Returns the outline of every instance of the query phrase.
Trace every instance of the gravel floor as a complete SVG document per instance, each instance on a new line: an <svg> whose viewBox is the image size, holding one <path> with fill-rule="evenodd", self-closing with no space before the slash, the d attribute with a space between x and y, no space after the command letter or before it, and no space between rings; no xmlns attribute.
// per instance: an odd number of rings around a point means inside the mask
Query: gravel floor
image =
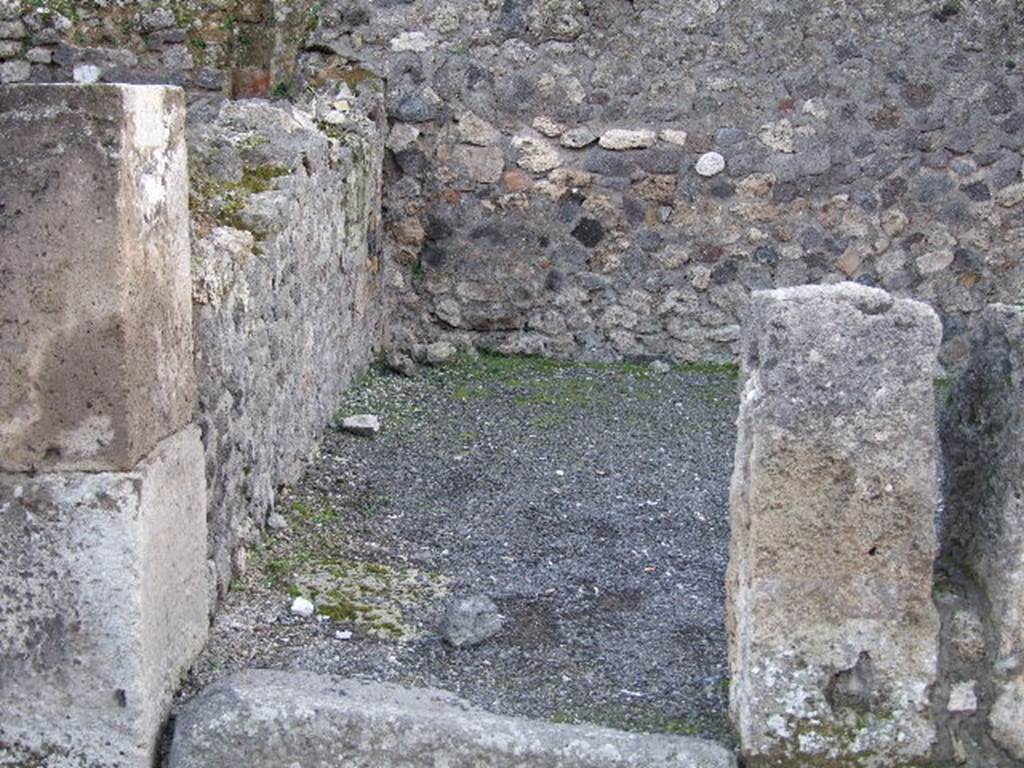
<svg viewBox="0 0 1024 768"><path fill-rule="evenodd" d="M381 416L382 432L373 439L331 430L301 483L284 493L278 509L289 525L268 535L233 588L214 626L209 648L195 666L182 696L186 697L228 670L248 666L301 669L444 688L492 711L569 722L587 721L626 729L702 735L733 743L726 716L728 677L723 619L728 533L727 497L735 437L736 371L711 366L677 367L661 374L646 366L568 364L535 359L479 356L425 372L414 381L374 370L351 393L339 416L371 412ZM489 595L508 619L501 633L476 647L453 650L436 631L446 599L475 592ZM328 616L304 618L290 614L293 597L311 596Z"/></svg>

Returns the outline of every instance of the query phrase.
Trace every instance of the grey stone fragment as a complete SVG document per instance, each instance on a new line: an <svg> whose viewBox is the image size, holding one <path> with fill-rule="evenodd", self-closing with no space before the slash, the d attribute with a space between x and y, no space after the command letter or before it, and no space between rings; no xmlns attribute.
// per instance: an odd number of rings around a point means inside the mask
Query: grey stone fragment
<svg viewBox="0 0 1024 768"><path fill-rule="evenodd" d="M732 753L711 742L687 737L625 733L602 728L563 725L490 715L441 690L415 689L301 673L249 670L223 679L186 704L177 714L168 763L169 768L278 768L291 765L316 766L344 765L350 768L415 768L500 766L504 768L736 768Z"/></svg>
<svg viewBox="0 0 1024 768"><path fill-rule="evenodd" d="M493 601L483 595L474 595L453 600L446 609L441 626L442 637L453 647L460 648L480 644L499 632L503 626L504 620Z"/></svg>
<svg viewBox="0 0 1024 768"><path fill-rule="evenodd" d="M0 474L0 594L4 595L0 618L0 765L142 766L153 764L158 733L182 674L205 643L208 622L204 456L198 428L190 426L161 442L142 463L128 472L84 473ZM48 762L55 753L67 755L65 762Z"/></svg>
<svg viewBox="0 0 1024 768"><path fill-rule="evenodd" d="M366 414L360 414L344 418L342 422L342 429L353 434L364 436L372 436L376 434L380 431L380 423L379 419L376 415Z"/></svg>
<svg viewBox="0 0 1024 768"><path fill-rule="evenodd" d="M568 148L582 148L588 146L598 140L598 136L589 128L584 126L568 130L561 136L560 141L561 145Z"/></svg>
<svg viewBox="0 0 1024 768"><path fill-rule="evenodd" d="M409 378L415 377L417 373L417 367L415 362L409 355L397 350L391 350L387 353L385 361L388 369Z"/></svg>
<svg viewBox="0 0 1024 768"><path fill-rule="evenodd" d="M880 290L846 283L827 287L809 286L754 293L742 334L743 385L731 503L731 551L727 583L732 683L730 702L744 754L754 761L823 760L838 750L852 760L871 755L892 765L929 756L936 733L930 714L929 690L936 677L938 617L931 597L935 543L933 516L939 501L933 379L942 328L933 310L918 302L896 299Z"/></svg>
<svg viewBox="0 0 1024 768"><path fill-rule="evenodd" d="M457 355L457 349L450 342L439 341L426 346L425 353L426 362L430 365L441 365L450 361Z"/></svg>
<svg viewBox="0 0 1024 768"><path fill-rule="evenodd" d="M191 422L196 401L189 274L188 185L184 138L185 98L179 89L151 86L24 85L0 88L0 198L6 204L0 211L0 274L0 410L7 424L0 430L0 468L11 471L38 469L128 470L161 440Z"/></svg>
<svg viewBox="0 0 1024 768"><path fill-rule="evenodd" d="M267 527L276 531L284 530L288 528L287 520L279 513L273 513L267 517Z"/></svg>

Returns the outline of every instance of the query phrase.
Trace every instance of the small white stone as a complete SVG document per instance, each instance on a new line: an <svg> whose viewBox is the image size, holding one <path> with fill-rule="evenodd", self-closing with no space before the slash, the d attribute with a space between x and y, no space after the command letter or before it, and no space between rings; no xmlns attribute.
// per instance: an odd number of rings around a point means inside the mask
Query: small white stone
<svg viewBox="0 0 1024 768"><path fill-rule="evenodd" d="M665 374L671 372L671 366L667 362L660 360L656 360L650 364L651 371L658 374Z"/></svg>
<svg viewBox="0 0 1024 768"><path fill-rule="evenodd" d="M540 116L534 119L532 123L533 128L543 135L551 138L558 137L566 130L565 126L548 117Z"/></svg>
<svg viewBox="0 0 1024 768"><path fill-rule="evenodd" d="M314 603L305 598L300 596L295 598L290 609L292 614L306 618L312 617L315 611Z"/></svg>
<svg viewBox="0 0 1024 768"><path fill-rule="evenodd" d="M433 42L429 38L426 33L419 31L413 31L409 32L403 32L390 40L390 47L392 51L399 52L424 52L433 46Z"/></svg>
<svg viewBox="0 0 1024 768"><path fill-rule="evenodd" d="M688 133L682 130L668 129L664 129L659 133L659 138L665 142L680 146L685 146L688 137Z"/></svg>
<svg viewBox="0 0 1024 768"><path fill-rule="evenodd" d="M821 98L810 98L804 104L801 110L805 113L822 120L829 116L830 111Z"/></svg>
<svg viewBox="0 0 1024 768"><path fill-rule="evenodd" d="M762 144L776 151L783 153L791 153L795 152L794 141L794 130L789 120L783 119L774 123L764 125L759 129L758 138Z"/></svg>
<svg viewBox="0 0 1024 768"><path fill-rule="evenodd" d="M517 153L517 162L521 167L534 173L542 173L552 170L562 164L559 152L544 139L524 134L514 136L511 142Z"/></svg>
<svg viewBox="0 0 1024 768"><path fill-rule="evenodd" d="M919 271L923 274L929 274L941 271L951 265L954 260L954 253L950 250L941 250L926 253L917 257L916 264Z"/></svg>
<svg viewBox="0 0 1024 768"><path fill-rule="evenodd" d="M975 692L975 680L968 681L955 684L951 689L948 706L948 711L952 713L972 713L976 711L977 707L977 698Z"/></svg>
<svg viewBox="0 0 1024 768"><path fill-rule="evenodd" d="M89 64L79 64L74 67L73 72L73 78L76 83L94 83L98 81L102 73L101 69L97 66Z"/></svg>
<svg viewBox="0 0 1024 768"><path fill-rule="evenodd" d="M377 434L380 430L380 423L379 419L376 415L368 414L359 414L344 418L342 422L342 428L346 431L357 435L370 436Z"/></svg>
<svg viewBox="0 0 1024 768"><path fill-rule="evenodd" d="M339 640L347 640L351 639L353 635L351 631L339 631L341 630L335 632L335 638Z"/></svg>
<svg viewBox="0 0 1024 768"><path fill-rule="evenodd" d="M267 520L267 527L276 531L285 529L289 526L286 520L280 513L272 513Z"/></svg>
<svg viewBox="0 0 1024 768"><path fill-rule="evenodd" d="M610 129L602 134L599 141L601 147L612 150L626 150L646 148L652 146L656 140L655 132L648 130Z"/></svg>
<svg viewBox="0 0 1024 768"><path fill-rule="evenodd" d="M717 152L712 151L704 154L699 158L696 164L696 172L702 176L707 177L713 176L724 170L725 166L725 160L723 156Z"/></svg>

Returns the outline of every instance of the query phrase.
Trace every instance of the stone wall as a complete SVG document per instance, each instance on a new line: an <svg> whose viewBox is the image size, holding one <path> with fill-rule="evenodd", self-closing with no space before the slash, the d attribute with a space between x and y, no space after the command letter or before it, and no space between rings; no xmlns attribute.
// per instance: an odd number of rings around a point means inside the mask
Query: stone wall
<svg viewBox="0 0 1024 768"><path fill-rule="evenodd" d="M384 317L380 260L380 172L383 149L380 130L356 101L346 113L328 110L328 124L286 102L228 101L197 107L190 115L189 143L192 180L193 295L200 424L203 430L210 501L210 548L219 590L224 591L233 571L244 567L245 544L253 542L266 522L279 485L296 480L345 389L381 347Z"/></svg>
<svg viewBox="0 0 1024 768"><path fill-rule="evenodd" d="M1020 53L1024 37L1020 6L1008 0L957 2L895 0L824 3L807 0L681 3L668 0L428 0L424 2L326 0L299 70L310 81L326 69L363 66L386 75L388 87L389 138L386 215L393 250L387 281L396 294L396 340L400 345L439 338L506 349L591 358L658 356L680 360L736 358L739 313L752 289L852 280L932 303L944 320L943 362L957 365L965 353L964 333L985 302L1017 296L1024 280L1024 186L1020 176L1024 128Z"/></svg>
<svg viewBox="0 0 1024 768"><path fill-rule="evenodd" d="M380 221L380 195L384 132L381 81L364 73L358 79L321 72L313 88L297 88L293 74L301 41L317 25L320 3L310 0L143 1L0 0L0 82L152 82L184 85L188 97L194 322L200 421L207 453L211 566L219 592L227 587L233 569L244 568L244 543L253 541L263 526L278 487L296 478L342 391L382 345L385 330ZM274 96L274 101L227 98Z"/></svg>
<svg viewBox="0 0 1024 768"><path fill-rule="evenodd" d="M86 82L168 83L183 86L195 94L222 94L244 97L286 94L297 51L308 30L315 25L317 0L56 0L0 0L0 84L19 82Z"/></svg>
<svg viewBox="0 0 1024 768"><path fill-rule="evenodd" d="M1013 299L1024 288L1024 185L1020 174L1024 124L1019 55L1024 39L1020 5L1010 0L819 3L809 0L677 3L670 0L272 0L87 2L4 0L0 5L0 81L81 79L177 82L199 96L274 94L306 102L309 90L342 81L354 89L374 72L387 80L387 275L397 347L436 340L580 358L736 359L738 319L752 289L853 280L935 305L944 322L943 364L958 366L966 353L966 333L986 302Z"/></svg>

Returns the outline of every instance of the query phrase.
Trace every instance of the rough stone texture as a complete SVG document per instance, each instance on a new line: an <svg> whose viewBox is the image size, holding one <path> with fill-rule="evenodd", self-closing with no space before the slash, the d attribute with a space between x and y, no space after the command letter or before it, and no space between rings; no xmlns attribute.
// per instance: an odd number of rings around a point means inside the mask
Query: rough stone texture
<svg viewBox="0 0 1024 768"><path fill-rule="evenodd" d="M931 598L935 535L933 518L939 502L933 380L941 329L936 313L921 303L895 299L881 290L850 284L754 292L743 334L743 385L731 503L732 546L728 578L732 712L751 766L785 759L837 760L829 765L890 765L930 755L936 733L929 714L929 688L936 678L938 617Z"/></svg>
<svg viewBox="0 0 1024 768"><path fill-rule="evenodd" d="M277 487L295 480L353 376L364 369L383 339L383 307L379 248L381 130L365 116L362 101L353 100L345 123L326 127L299 108L256 101L227 102L195 109L190 115L189 140L193 188L193 250L196 362L210 501L210 551L222 593L234 570L244 567L244 546L254 541L272 509Z"/></svg>
<svg viewBox="0 0 1024 768"><path fill-rule="evenodd" d="M271 768L298 763L305 765L344 765L354 768L431 768L442 765L452 768L498 765L508 768L647 768L652 765L685 768L734 768L735 758L726 750L710 742L678 736L633 734L598 728L558 725L492 715L474 708L446 692L428 689L404 689L396 686L300 673L250 670L219 681L183 707L177 715L168 768L218 768L243 764L256 768Z"/></svg>
<svg viewBox="0 0 1024 768"><path fill-rule="evenodd" d="M179 89L133 86L94 87L25 85L0 88L0 226L0 414L0 469L11 471L67 469L86 470L128 470L160 440L192 421L195 399L189 306L188 195L184 134L184 96Z"/></svg>
<svg viewBox="0 0 1024 768"><path fill-rule="evenodd" d="M1024 760L1024 531L1024 375L1024 308L998 304L986 307L973 339L970 358L951 398L943 434L949 476L947 554L975 579L982 596L983 620L988 655L985 672L992 693L981 702L993 702L990 717L992 738L1019 760Z"/></svg>
<svg viewBox="0 0 1024 768"><path fill-rule="evenodd" d="M0 608L0 765L139 767L153 762L158 733L181 675L204 644L207 632L206 505L202 447L198 428L191 425L163 441L130 472L104 473L0 474L0 594L5 595Z"/></svg>

